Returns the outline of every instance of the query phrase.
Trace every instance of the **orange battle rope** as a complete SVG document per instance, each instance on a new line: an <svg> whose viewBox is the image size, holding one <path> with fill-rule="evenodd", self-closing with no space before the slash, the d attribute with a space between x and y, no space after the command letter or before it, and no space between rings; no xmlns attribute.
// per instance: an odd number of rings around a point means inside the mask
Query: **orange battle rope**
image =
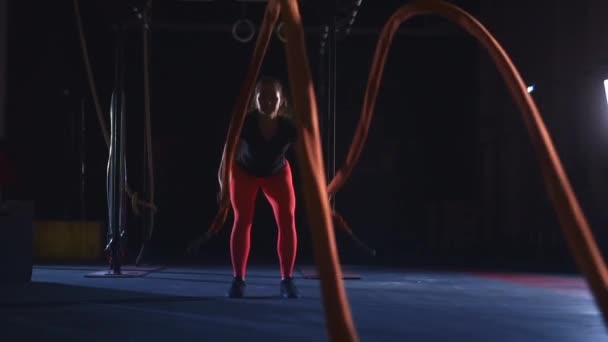
<svg viewBox="0 0 608 342"><path fill-rule="evenodd" d="M199 237L190 244L188 248L188 253L194 253L201 245L219 232L223 226L231 206L228 194L230 174L240 134L248 108L249 101L254 91L259 72L271 38L280 13L280 5L278 0L270 0L267 4L260 30L256 43L251 64L250 64L244 81L241 86L240 92L231 116L231 121L229 126L223 158L224 162L221 170L222 178L222 190L220 202L220 207L208 231L203 235Z"/></svg>
<svg viewBox="0 0 608 342"><path fill-rule="evenodd" d="M316 98L307 55L304 32L299 11L297 0L282 0L283 8L282 14L287 37L286 50L290 83L295 111L296 123L298 127L298 141L295 145L303 184L303 192L313 240L313 250L318 271L320 275L321 290L327 325L328 334L331 341L357 341L358 339L344 287L341 268L337 251L332 219L332 214L327 193L325 174L325 168L323 161Z"/></svg>
<svg viewBox="0 0 608 342"><path fill-rule="evenodd" d="M606 321L608 320L608 274L605 263L582 210L577 200L545 124L517 69L504 49L482 24L462 9L440 0L418 0L402 7L394 13L385 25L377 45L369 76L360 119L346 161L327 188L330 194L335 193L343 186L359 158L368 133L386 59L395 33L403 22L416 16L434 14L451 21L475 37L488 52L502 76L521 113L539 160L546 187L555 209L563 232L579 268L586 278ZM303 92L294 96L306 96Z"/></svg>

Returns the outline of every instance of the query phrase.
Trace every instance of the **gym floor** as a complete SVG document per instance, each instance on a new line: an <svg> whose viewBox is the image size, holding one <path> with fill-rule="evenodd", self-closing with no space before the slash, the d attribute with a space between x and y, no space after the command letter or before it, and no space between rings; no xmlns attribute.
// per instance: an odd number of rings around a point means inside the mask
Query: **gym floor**
<svg viewBox="0 0 608 342"><path fill-rule="evenodd" d="M78 266L56 265L40 265L34 267L31 283L21 286L5 287L0 298L0 329L3 341L241 341L327 341L318 279L305 279L300 269L295 276L303 297L297 300L279 299L278 267L251 267L247 277L247 299L229 299L224 297L232 276L228 267L160 267L142 268L140 276L120 278L90 277L105 269L103 265ZM583 279L572 275L504 274L351 268L345 267L346 275L359 275L361 279L346 279L345 283L360 341L602 341L607 339L606 331L599 311Z"/></svg>

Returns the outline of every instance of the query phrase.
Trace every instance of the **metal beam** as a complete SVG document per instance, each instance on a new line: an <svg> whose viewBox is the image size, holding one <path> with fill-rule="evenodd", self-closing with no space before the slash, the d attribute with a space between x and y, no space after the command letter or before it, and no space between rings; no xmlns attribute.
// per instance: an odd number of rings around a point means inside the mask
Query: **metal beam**
<svg viewBox="0 0 608 342"><path fill-rule="evenodd" d="M212 24L190 23L166 23L159 22L150 24L153 31L194 31L221 32L232 33L233 23L227 24ZM456 28L402 28L397 31L396 35L401 36L424 37L467 36L463 31ZM353 27L350 31L349 36L379 36L382 30L380 27ZM315 26L306 26L304 29L307 34L320 34L323 28ZM137 25L131 25L130 29L140 30L142 28Z"/></svg>

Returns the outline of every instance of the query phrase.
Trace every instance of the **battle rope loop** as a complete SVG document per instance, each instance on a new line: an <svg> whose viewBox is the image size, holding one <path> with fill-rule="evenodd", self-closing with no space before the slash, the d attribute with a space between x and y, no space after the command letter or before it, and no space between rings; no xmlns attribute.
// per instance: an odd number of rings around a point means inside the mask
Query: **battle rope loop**
<svg viewBox="0 0 608 342"><path fill-rule="evenodd" d="M606 321L608 321L608 270L564 169L547 128L537 107L517 69L504 49L482 24L469 14L461 9L444 1L438 0L419 0L403 6L394 13L385 25L378 42L374 56L364 97L362 112L346 160L328 186L330 194L337 192L344 184L358 161L368 133L386 59L395 33L402 23L416 16L434 14L449 20L472 35L487 51L496 65L519 109L538 157L541 170L549 196L554 206L563 232L579 268L586 278Z"/></svg>

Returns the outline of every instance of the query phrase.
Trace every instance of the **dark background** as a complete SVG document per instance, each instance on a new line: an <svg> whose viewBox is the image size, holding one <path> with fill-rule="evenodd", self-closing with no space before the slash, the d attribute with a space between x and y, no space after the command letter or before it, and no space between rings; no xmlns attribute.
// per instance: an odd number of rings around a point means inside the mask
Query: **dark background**
<svg viewBox="0 0 608 342"><path fill-rule="evenodd" d="M336 233L343 263L538 268L571 271L572 262L541 179L535 155L519 114L492 62L476 41L454 25L433 17L421 17L404 24L390 51L369 137L360 162L346 186L336 197L336 206L362 239L379 251L376 258L367 257L341 232ZM207 229L216 212L217 170L231 112L250 60L254 42L240 43L231 38L230 26L243 15L260 24L264 7L261 3L240 4L234 1L192 2L161 0L154 2L151 61L152 118L158 213L149 257L157 261L228 262L229 225L195 257L184 257L185 247L192 238ZM18 182L8 190L9 197L36 201L36 220L106 220L105 177L107 153L92 103L81 54L71 0L30 2L9 0L6 144L18 168ZM608 110L602 82L608 77L607 8L606 1L451 1L476 16L491 31L516 63L525 81L537 87L533 94L604 253L608 247L606 206L608 191L607 152ZM81 1L82 16L96 82L104 109L108 109L113 80L115 34L112 24L131 23L127 52L128 152L129 184L137 190L143 187L143 88L141 32L129 8L143 1ZM362 97L378 35L385 21L404 1L363 1L351 35L340 40L337 47L336 164L340 165L346 155L361 108ZM276 230L269 205L260 199L253 231L252 262L276 260ZM308 29L308 54L318 86L320 28L325 19L324 8L312 1L302 3L303 20ZM312 261L311 243L296 165L294 176L299 201L298 216L300 244L299 263ZM274 38L261 73L288 81L283 44ZM80 211L80 152L83 147L86 155L85 212ZM130 219L131 249L139 247L140 219ZM82 100L86 112L84 141L80 132ZM186 26L190 24L209 25L206 30Z"/></svg>

